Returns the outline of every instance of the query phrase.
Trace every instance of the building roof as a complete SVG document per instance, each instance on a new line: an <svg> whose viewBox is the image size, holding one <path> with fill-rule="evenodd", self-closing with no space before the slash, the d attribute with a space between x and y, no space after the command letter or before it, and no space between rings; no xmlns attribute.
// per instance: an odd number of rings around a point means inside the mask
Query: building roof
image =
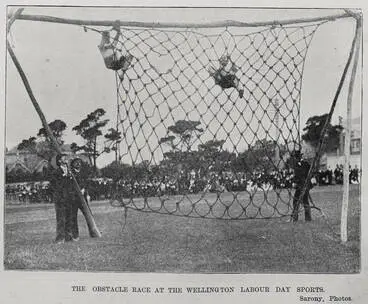
<svg viewBox="0 0 368 304"><path fill-rule="evenodd" d="M26 171L31 172L41 172L44 167L48 165L48 161L35 153L31 151L27 150L18 150L17 146L9 150L5 155L6 162L6 166L9 173L16 168L20 168ZM71 148L71 144L66 144L61 146L61 150L66 154L75 155L82 158L83 160L88 162L88 158L82 153L78 154L74 154Z"/></svg>
<svg viewBox="0 0 368 304"><path fill-rule="evenodd" d="M34 154L33 152L25 149L26 150L19 150L17 145L6 152L6 156L8 153L9 155L14 154ZM70 144L65 144L60 147L63 152L69 153L73 153L72 149ZM38 144L39 146L39 143L36 143L36 148Z"/></svg>

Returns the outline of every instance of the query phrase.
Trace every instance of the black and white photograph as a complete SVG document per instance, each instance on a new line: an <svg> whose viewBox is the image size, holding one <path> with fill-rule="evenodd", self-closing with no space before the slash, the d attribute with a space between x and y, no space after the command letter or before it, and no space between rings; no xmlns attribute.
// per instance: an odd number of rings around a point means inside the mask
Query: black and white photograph
<svg viewBox="0 0 368 304"><path fill-rule="evenodd" d="M361 217L363 88L362 83L362 10L358 8L202 7L11 6L7 7L5 88L4 163L4 271L29 272L216 274L360 274L362 270L361 237Z"/></svg>

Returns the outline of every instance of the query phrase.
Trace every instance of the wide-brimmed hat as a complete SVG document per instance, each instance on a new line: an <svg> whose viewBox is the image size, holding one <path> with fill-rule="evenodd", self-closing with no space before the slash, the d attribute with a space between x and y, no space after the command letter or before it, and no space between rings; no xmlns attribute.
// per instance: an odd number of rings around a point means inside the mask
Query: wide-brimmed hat
<svg viewBox="0 0 368 304"><path fill-rule="evenodd" d="M68 154L60 153L62 154L57 154L55 158L56 165L60 166L58 165L60 165L60 160L61 162L62 157L66 157L67 155Z"/></svg>
<svg viewBox="0 0 368 304"><path fill-rule="evenodd" d="M57 154L53 155L51 159L49 160L49 164L55 169L57 169L60 165L60 161L63 156L67 156L68 155L61 153L63 154Z"/></svg>

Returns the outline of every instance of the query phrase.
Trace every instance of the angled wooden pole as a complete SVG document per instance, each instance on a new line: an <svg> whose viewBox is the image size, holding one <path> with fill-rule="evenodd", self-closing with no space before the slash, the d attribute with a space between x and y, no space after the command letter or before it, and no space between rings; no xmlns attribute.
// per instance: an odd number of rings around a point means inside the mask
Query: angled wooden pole
<svg viewBox="0 0 368 304"><path fill-rule="evenodd" d="M40 119L49 139L50 139L52 144L54 148L58 154L63 154L60 147L55 137L54 137L45 117L34 95L27 78L13 50L9 42L7 40L7 49L12 60L22 80L27 92L34 107ZM91 211L86 201L85 200L77 181L75 177L69 169L71 173L74 187L77 192L80 199L82 208L82 212L85 217L89 231L90 237L101 237L101 233L99 231L95 222Z"/></svg>
<svg viewBox="0 0 368 304"><path fill-rule="evenodd" d="M354 87L359 59L360 48L362 32L362 19L359 17L357 17L356 22L356 27L357 37L354 49L355 55L352 68L348 91L346 120L345 129L344 154L343 184L343 196L341 214L341 223L340 228L341 240L344 244L348 239L348 229L347 229L349 198L349 190L350 160L350 154L351 132L352 106L352 100L354 91Z"/></svg>
<svg viewBox="0 0 368 304"><path fill-rule="evenodd" d="M20 8L16 10L14 14L8 16L7 28L7 32L9 32L10 29L15 20L21 15L24 9L25 8Z"/></svg>
<svg viewBox="0 0 368 304"><path fill-rule="evenodd" d="M322 129L321 133L317 147L317 151L315 157L314 157L309 170L297 204L297 209L298 209L304 196L309 187L309 182L316 169L319 166L320 160L324 151L324 147L326 142L326 136L331 119L339 97L346 79L350 66L354 58L355 51L358 41L360 37L358 22L355 31L354 36L349 53L348 58L346 63L342 74L329 111L326 120ZM346 10L356 21L360 20L359 14Z"/></svg>

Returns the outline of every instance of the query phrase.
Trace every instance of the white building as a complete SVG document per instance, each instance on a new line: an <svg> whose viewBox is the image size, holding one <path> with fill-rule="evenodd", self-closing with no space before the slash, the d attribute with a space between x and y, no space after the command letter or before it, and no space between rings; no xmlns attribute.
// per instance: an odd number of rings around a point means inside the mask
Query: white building
<svg viewBox="0 0 368 304"><path fill-rule="evenodd" d="M361 168L361 117L356 118L352 119L351 137L350 154L350 165L353 169L354 167ZM329 168L334 169L338 165L344 165L344 150L345 134L344 129L340 137L340 143L339 148L334 151L323 154L320 161L321 169ZM303 153L306 158L313 158L315 154L315 150L312 146L305 142L303 142ZM341 120L340 123L345 128L345 122Z"/></svg>
<svg viewBox="0 0 368 304"><path fill-rule="evenodd" d="M352 120L351 136L350 153L350 166L353 168L357 167L361 169L361 117L358 117L353 119ZM340 137L340 147L336 151L329 153L325 156L326 160L326 166L329 167L334 168L339 164L344 164L344 152L345 132L343 131ZM346 122L342 121L342 125L345 130L345 123Z"/></svg>

